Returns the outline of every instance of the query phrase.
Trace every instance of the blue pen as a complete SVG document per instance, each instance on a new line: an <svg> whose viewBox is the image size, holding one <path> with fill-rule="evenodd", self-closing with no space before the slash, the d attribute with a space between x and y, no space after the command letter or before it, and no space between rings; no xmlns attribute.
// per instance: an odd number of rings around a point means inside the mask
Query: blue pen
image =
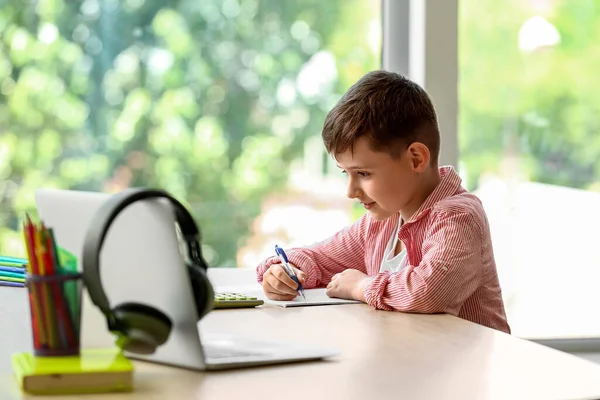
<svg viewBox="0 0 600 400"><path fill-rule="evenodd" d="M284 269L290 278L295 281L298 285L298 291L304 299L306 299L303 287L295 273L293 269L289 264L287 256L282 248L275 244L275 252L284 267Z"/></svg>

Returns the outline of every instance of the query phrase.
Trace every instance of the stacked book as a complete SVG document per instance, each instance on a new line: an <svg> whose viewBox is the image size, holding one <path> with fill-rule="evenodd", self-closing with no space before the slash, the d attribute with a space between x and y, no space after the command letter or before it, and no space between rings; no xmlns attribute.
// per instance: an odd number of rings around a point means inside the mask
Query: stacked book
<svg viewBox="0 0 600 400"><path fill-rule="evenodd" d="M0 256L0 286L4 286L23 287L25 284L27 259L20 258L16 257Z"/></svg>

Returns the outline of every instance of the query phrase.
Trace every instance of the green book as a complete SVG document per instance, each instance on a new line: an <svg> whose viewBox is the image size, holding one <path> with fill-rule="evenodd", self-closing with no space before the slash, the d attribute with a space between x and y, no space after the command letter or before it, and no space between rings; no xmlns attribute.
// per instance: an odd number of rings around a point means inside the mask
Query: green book
<svg viewBox="0 0 600 400"><path fill-rule="evenodd" d="M25 392L35 394L84 394L114 392L129 392L134 390L133 377L134 367L130 360L125 357L120 350L116 349L82 349L79 356L37 357L30 353L23 352L12 354L12 368L21 388Z"/></svg>

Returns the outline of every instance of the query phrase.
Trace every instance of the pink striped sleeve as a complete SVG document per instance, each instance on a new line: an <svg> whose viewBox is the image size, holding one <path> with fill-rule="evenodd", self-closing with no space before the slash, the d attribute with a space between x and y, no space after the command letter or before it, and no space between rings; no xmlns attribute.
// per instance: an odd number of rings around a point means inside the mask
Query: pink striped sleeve
<svg viewBox="0 0 600 400"><path fill-rule="evenodd" d="M422 262L416 266L408 265L397 274L380 273L374 277L365 290L365 296L368 304L378 309L423 313L441 313L459 309L466 299L470 297L477 288L482 277L481 244L481 232L472 215L467 213L451 213L442 211L432 217L433 221L424 234Z"/></svg>
<svg viewBox="0 0 600 400"><path fill-rule="evenodd" d="M308 275L304 287L311 288L326 286L330 281L333 275L349 268L356 269L366 273L365 258L365 242L369 226L370 217L366 214L358 220L358 221L325 240L314 244L308 247L300 248L285 249L289 261ZM257 267L257 281L262 284L262 276L270 266L280 261L274 256L268 258Z"/></svg>

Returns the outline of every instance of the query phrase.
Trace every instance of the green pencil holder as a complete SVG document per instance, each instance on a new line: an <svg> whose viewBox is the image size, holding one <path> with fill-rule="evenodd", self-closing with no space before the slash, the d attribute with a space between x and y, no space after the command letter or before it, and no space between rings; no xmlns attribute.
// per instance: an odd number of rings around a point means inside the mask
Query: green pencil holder
<svg viewBox="0 0 600 400"><path fill-rule="evenodd" d="M67 273L54 275L27 275L25 284L28 290L31 317L34 354L38 356L65 356L78 355L80 350L81 303L82 279L82 273Z"/></svg>

